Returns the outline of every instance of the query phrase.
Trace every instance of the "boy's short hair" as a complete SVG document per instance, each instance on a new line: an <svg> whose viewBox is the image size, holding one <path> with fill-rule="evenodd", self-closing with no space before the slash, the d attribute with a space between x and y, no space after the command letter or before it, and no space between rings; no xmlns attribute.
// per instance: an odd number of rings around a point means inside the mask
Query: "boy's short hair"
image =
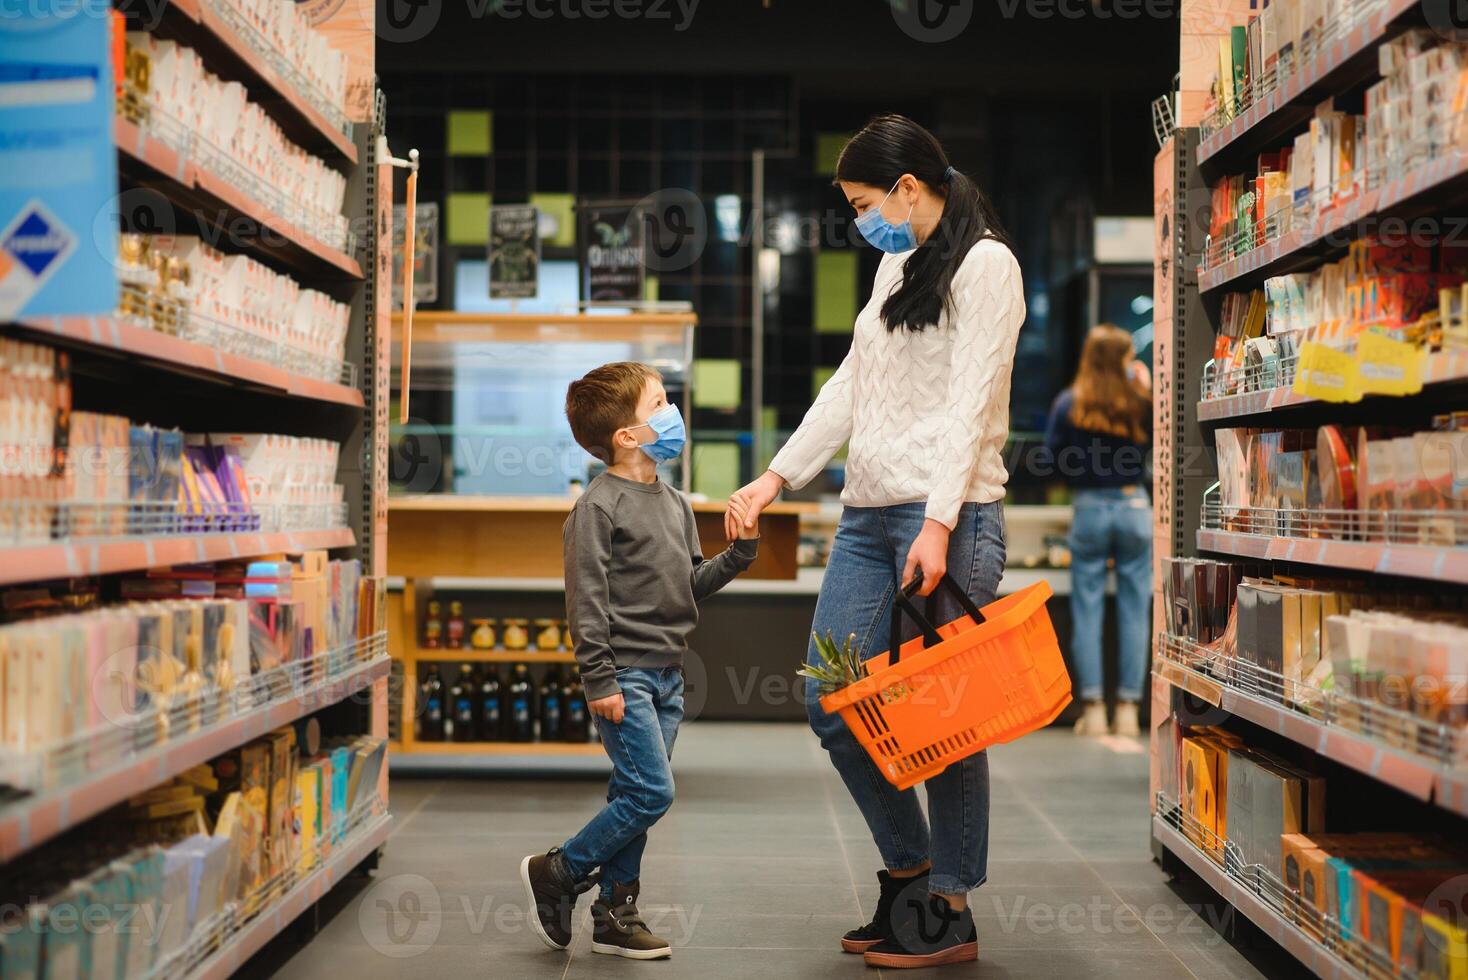
<svg viewBox="0 0 1468 980"><path fill-rule="evenodd" d="M660 373L648 365L637 362L613 362L594 369L569 385L566 398L566 413L575 441L591 455L608 464L614 461L613 436L618 429L636 424L636 410L649 379L661 380Z"/></svg>

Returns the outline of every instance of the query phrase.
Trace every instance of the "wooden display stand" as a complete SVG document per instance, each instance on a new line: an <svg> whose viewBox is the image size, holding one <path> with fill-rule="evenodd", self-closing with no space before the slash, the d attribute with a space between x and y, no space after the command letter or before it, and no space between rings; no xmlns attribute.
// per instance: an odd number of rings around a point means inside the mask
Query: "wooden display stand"
<svg viewBox="0 0 1468 980"><path fill-rule="evenodd" d="M563 577L562 527L574 502L572 498L494 497L440 494L393 497L389 505L393 544L388 556L388 575L406 579L402 591L388 594L388 620L398 626L390 632L389 653L404 666L400 741L393 743L394 754L469 755L601 755L598 743L426 743L415 740L412 721L416 714L417 665L420 659L453 663L575 663L571 651L427 650L418 648L421 595L430 590L429 580L459 580L477 587L503 587L509 590L558 588ZM801 514L817 510L814 504L774 503L762 515L759 557L742 578L793 581L796 577ZM724 502L702 501L692 503L704 554L711 557L727 547L723 529Z"/></svg>

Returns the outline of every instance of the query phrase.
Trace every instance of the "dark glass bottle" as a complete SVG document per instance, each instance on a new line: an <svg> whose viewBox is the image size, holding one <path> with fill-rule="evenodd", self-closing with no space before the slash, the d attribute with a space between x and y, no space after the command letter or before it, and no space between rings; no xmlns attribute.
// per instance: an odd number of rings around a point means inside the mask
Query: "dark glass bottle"
<svg viewBox="0 0 1468 980"><path fill-rule="evenodd" d="M589 726L590 720L584 692L577 672L572 668L562 680L563 739L567 742L585 742L589 740Z"/></svg>
<svg viewBox="0 0 1468 980"><path fill-rule="evenodd" d="M448 703L450 710L448 737L450 741L461 742L472 742L478 740L475 703L478 680L472 664L463 664L450 688Z"/></svg>
<svg viewBox="0 0 1468 980"><path fill-rule="evenodd" d="M505 738L512 742L532 742L534 738L534 721L536 694L527 663L516 663L513 669L507 692Z"/></svg>
<svg viewBox="0 0 1468 980"><path fill-rule="evenodd" d="M419 720L419 740L427 742L443 741L445 730L445 717L443 684L436 664L429 664L419 687L418 694L420 707Z"/></svg>
<svg viewBox="0 0 1468 980"><path fill-rule="evenodd" d="M497 668L491 664L487 664L481 676L478 692L478 721L479 741L498 741L502 739L504 723L503 698L504 692L500 674Z"/></svg>
<svg viewBox="0 0 1468 980"><path fill-rule="evenodd" d="M539 688L539 712L540 722L539 739L543 742L557 742L562 740L564 735L564 702L561 691L561 680L559 668L552 666L546 671Z"/></svg>

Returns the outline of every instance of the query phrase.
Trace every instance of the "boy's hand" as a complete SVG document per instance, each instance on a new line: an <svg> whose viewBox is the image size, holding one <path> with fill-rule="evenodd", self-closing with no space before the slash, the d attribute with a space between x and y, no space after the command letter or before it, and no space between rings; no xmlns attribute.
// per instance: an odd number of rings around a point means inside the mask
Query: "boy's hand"
<svg viewBox="0 0 1468 980"><path fill-rule="evenodd" d="M588 701L588 708L592 715L605 718L615 724L620 724L624 716L625 704L623 694L619 692L606 697Z"/></svg>
<svg viewBox="0 0 1468 980"><path fill-rule="evenodd" d="M742 539L755 539L759 537L759 528L757 512L754 521L747 521L750 504L735 496L728 501L728 517L732 517L732 522L726 517L726 532L730 523L737 527L737 538Z"/></svg>

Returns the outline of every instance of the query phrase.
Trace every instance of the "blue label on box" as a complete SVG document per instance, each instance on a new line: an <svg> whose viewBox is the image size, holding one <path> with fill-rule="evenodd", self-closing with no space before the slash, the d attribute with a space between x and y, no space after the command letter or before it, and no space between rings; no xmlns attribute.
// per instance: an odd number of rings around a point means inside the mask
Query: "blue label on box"
<svg viewBox="0 0 1468 980"><path fill-rule="evenodd" d="M115 101L110 50L110 5L59 0L34 0L0 19L0 321L40 315L109 314L117 308L118 173L113 118Z"/></svg>

